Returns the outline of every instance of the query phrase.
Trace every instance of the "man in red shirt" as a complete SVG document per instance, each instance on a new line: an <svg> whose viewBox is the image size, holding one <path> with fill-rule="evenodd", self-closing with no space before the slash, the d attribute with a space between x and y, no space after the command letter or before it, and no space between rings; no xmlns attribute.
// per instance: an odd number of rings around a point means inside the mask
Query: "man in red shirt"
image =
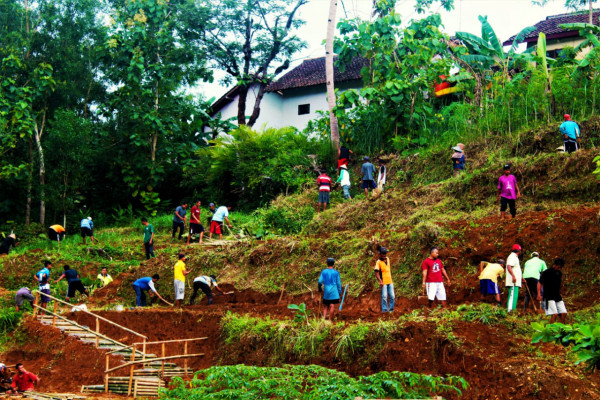
<svg viewBox="0 0 600 400"><path fill-rule="evenodd" d="M318 208L317 212L319 212L322 204L323 206L323 211L325 211L327 206L329 203L329 198L331 187L331 178L327 176L326 170L322 169L320 175L317 180L317 184L319 189L319 193Z"/></svg>
<svg viewBox="0 0 600 400"><path fill-rule="evenodd" d="M193 205L191 209L190 224L190 228L187 240L187 244L190 245L191 236L199 233L200 235L199 243L203 243L204 228L200 221L200 208L201 202L197 201L194 206Z"/></svg>
<svg viewBox="0 0 600 400"><path fill-rule="evenodd" d="M447 280L448 287L451 283L442 263L438 258L439 250L437 247L432 247L429 256L422 264L423 278L422 284L424 292L426 290L429 302L429 306L432 307L433 303L436 298L440 301L443 307L446 307L446 293L443 281L444 276Z"/></svg>
<svg viewBox="0 0 600 400"><path fill-rule="evenodd" d="M16 366L17 371L17 375L14 376L10 391L7 391L7 393L12 392L13 394L17 394L17 392L34 391L35 385L39 384L40 379L34 374L30 372L26 371L22 363L18 363Z"/></svg>

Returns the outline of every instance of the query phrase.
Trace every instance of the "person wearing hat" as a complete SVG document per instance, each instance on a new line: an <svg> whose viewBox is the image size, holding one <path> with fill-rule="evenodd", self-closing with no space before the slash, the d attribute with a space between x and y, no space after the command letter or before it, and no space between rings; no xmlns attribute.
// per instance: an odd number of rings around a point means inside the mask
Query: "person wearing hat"
<svg viewBox="0 0 600 400"><path fill-rule="evenodd" d="M0 256L9 254L11 247L16 247L16 237L14 233L12 233L3 239L1 244L0 245Z"/></svg>
<svg viewBox="0 0 600 400"><path fill-rule="evenodd" d="M185 276L190 273L186 268L185 259L186 261L186 255L181 252L178 256L178 260L174 266L174 277L175 303L175 307L181 307L181 304L184 298L185 290Z"/></svg>
<svg viewBox="0 0 600 400"><path fill-rule="evenodd" d="M507 206L513 219L516 215L516 199L521 197L520 191L515 176L511 174L511 167L509 164L505 164L503 168L503 175L499 176L497 191L497 199L500 203L500 209L501 219L504 219Z"/></svg>
<svg viewBox="0 0 600 400"><path fill-rule="evenodd" d="M366 155L363 159L364 163L363 163L361 168L362 176L362 187L365 192L365 198L368 198L368 189L374 189L377 187L376 185L374 176L376 171L374 165L370 162L370 158Z"/></svg>
<svg viewBox="0 0 600 400"><path fill-rule="evenodd" d="M217 290L222 294L226 294L219 287L217 283L215 274L208 276L199 276L194 279L193 286L193 293L190 299L190 305L193 305L196 298L198 290L202 290L202 291L207 297L208 301L208 305L213 304L213 295L212 290L213 288Z"/></svg>
<svg viewBox="0 0 600 400"><path fill-rule="evenodd" d="M60 245L60 241L64 239L66 232L65 228L58 224L56 224L49 227L48 232L49 239L52 241L57 241Z"/></svg>
<svg viewBox="0 0 600 400"><path fill-rule="evenodd" d="M504 273L505 260L500 259L495 263L491 263L484 261L480 262L479 269L479 277L481 296L481 301L485 301L488 294L494 294L497 305L501 306L500 294L498 284L498 280Z"/></svg>
<svg viewBox="0 0 600 400"><path fill-rule="evenodd" d="M564 114L564 122L560 126L559 130L563 136L564 144L564 148L565 152L570 153L577 151L581 142L580 128L577 123L571 120L571 116L568 114Z"/></svg>
<svg viewBox="0 0 600 400"><path fill-rule="evenodd" d="M395 303L395 295L391 272L390 260L387 256L387 247L380 247L379 252L379 257L375 264L374 271L381 289L381 313L389 312L393 312Z"/></svg>
<svg viewBox="0 0 600 400"><path fill-rule="evenodd" d="M89 216L88 217L81 220L80 227L81 234L83 241L84 246L86 243L86 237L90 237L90 239L93 245L95 239L93 235L93 225L92 218L93 217Z"/></svg>
<svg viewBox="0 0 600 400"><path fill-rule="evenodd" d="M537 285L541 275L541 273L547 269L547 266L544 260L539 257L539 253L535 251L531 253L531 259L524 263L523 274L523 278L526 282L528 291L525 294L524 306L524 310L527 310L528 306L530 300L534 302L534 299L529 297L536 297L537 291Z"/></svg>
<svg viewBox="0 0 600 400"><path fill-rule="evenodd" d="M442 263L439 257L439 248L434 246L430 250L430 256L424 260L422 264L422 272L423 276L422 285L427 294L429 302L429 307L431 308L436 298L441 302L442 307L446 308L446 293L443 281L444 276L446 278L449 286L451 285L450 280Z"/></svg>
<svg viewBox="0 0 600 400"><path fill-rule="evenodd" d="M453 175L455 176L459 175L461 171L465 169L465 160L466 160L464 152L464 144L458 143L455 147L451 148L455 151L454 152L451 158L453 165Z"/></svg>
<svg viewBox="0 0 600 400"><path fill-rule="evenodd" d="M331 187L331 182L332 182L331 178L327 175L327 171L322 168L321 173L317 179L318 195L318 205L317 212L319 213L321 209L321 204L323 207L323 211L325 211L327 206L329 203L329 198Z"/></svg>
<svg viewBox="0 0 600 400"><path fill-rule="evenodd" d="M340 166L340 174L338 180L335 182L340 184L343 190L344 198L345 199L351 199L351 196L349 191L351 186L350 175L348 171L347 166L348 165L344 164Z"/></svg>
<svg viewBox="0 0 600 400"><path fill-rule="evenodd" d="M506 277L505 286L508 287L509 292L508 294L507 309L508 313L517 308L519 289L522 285L523 280L519 257L522 249L519 244L514 244L512 248L511 252L506 261Z"/></svg>
<svg viewBox="0 0 600 400"><path fill-rule="evenodd" d="M334 316L335 304L339 304L342 293L342 288L340 275L338 271L334 269L335 259L330 257L326 259L327 268L322 271L318 280L318 291L323 293L322 303L323 305L323 318L326 319L329 312L329 320L332 321Z"/></svg>

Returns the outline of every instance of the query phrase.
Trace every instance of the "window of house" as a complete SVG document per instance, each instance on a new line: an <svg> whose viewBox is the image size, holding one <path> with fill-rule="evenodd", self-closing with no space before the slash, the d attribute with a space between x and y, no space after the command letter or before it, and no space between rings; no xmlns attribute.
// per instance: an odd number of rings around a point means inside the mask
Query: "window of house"
<svg viewBox="0 0 600 400"><path fill-rule="evenodd" d="M302 104L298 105L298 115L303 115L310 114L310 104Z"/></svg>

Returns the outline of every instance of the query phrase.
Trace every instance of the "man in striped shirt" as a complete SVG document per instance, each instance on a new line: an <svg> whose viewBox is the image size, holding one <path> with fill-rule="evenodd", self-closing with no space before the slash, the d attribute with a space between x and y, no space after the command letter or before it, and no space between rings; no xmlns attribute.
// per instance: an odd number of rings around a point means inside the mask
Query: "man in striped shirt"
<svg viewBox="0 0 600 400"><path fill-rule="evenodd" d="M323 205L323 211L325 211L327 206L329 203L329 196L331 188L331 178L327 174L325 169L322 169L320 175L317 180L317 184L319 189L318 208L317 212L320 212L321 205Z"/></svg>

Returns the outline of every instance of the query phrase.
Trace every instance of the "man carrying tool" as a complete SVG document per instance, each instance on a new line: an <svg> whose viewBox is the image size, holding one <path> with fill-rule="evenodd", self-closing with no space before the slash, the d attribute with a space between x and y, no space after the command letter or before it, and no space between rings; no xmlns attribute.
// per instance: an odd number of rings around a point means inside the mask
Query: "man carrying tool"
<svg viewBox="0 0 600 400"><path fill-rule="evenodd" d="M200 211L201 201L197 201L191 209L189 235L188 233L187 243L189 246L191 239L192 235L199 234L200 236L199 243L203 243L204 228L200 221L201 209Z"/></svg>
<svg viewBox="0 0 600 400"><path fill-rule="evenodd" d="M581 142L581 134L580 129L577 123L571 120L571 116L568 114L564 114L564 122L560 126L559 130L563 136L564 144L564 148L565 152L570 153L577 151Z"/></svg>
<svg viewBox="0 0 600 400"><path fill-rule="evenodd" d="M222 231L221 227L224 221L228 224L229 228L233 228L228 218L230 209L231 211L231 206L220 206L216 211L212 218L210 230L209 235L209 239L212 239L212 234L214 233L219 235L219 240L222 240Z"/></svg>
<svg viewBox="0 0 600 400"><path fill-rule="evenodd" d="M506 280L505 284L509 289L507 307L507 311L510 312L516 308L518 299L519 289L522 285L523 278L522 277L522 273L520 265L519 255L522 249L519 244L514 244L511 252L506 261L507 264L506 269Z"/></svg>
<svg viewBox="0 0 600 400"><path fill-rule="evenodd" d="M52 268L52 263L48 260L44 260L44 268L39 271L34 275L34 279L38 282L39 286L37 287L42 294L40 299L42 308L46 308L47 304L51 299L43 294L50 295L50 285L49 281L50 271Z"/></svg>
<svg viewBox="0 0 600 400"><path fill-rule="evenodd" d="M338 271L334 269L335 259L333 258L328 258L326 262L328 267L321 272L318 282L318 291L323 293L323 297L322 301L323 305L323 319L327 319L327 315L329 312L329 320L332 321L334 316L335 304L339 304L342 293L342 288L340 275Z"/></svg>
<svg viewBox="0 0 600 400"><path fill-rule="evenodd" d="M550 323L554 323L558 317L561 323L565 323L565 316L567 312L561 295L562 273L561 271L565 264L565 260L561 258L556 258L551 267L547 269L541 274L537 289L537 298L540 302L542 299L542 288L543 290L543 298L546 302L546 315L551 317Z"/></svg>
<svg viewBox="0 0 600 400"><path fill-rule="evenodd" d="M187 203L183 203L183 204L177 207L174 214L173 218L172 231L172 238L175 238L178 229L179 231L178 239L181 240L182 237L185 230L186 218L186 209L188 205Z"/></svg>
<svg viewBox="0 0 600 400"><path fill-rule="evenodd" d="M504 273L505 260L500 259L495 263L489 263L484 261L480 262L479 269L479 276L481 296L481 301L485 301L488 294L494 294L497 305L501 307L500 293L497 281Z"/></svg>
<svg viewBox="0 0 600 400"><path fill-rule="evenodd" d="M214 274L209 276L199 276L194 279L193 286L193 293L190 299L190 305L193 305L197 294L198 290L203 290L202 291L207 297L208 301L208 305L213 304L213 295L212 290L213 288L219 291L223 295L227 294L219 288Z"/></svg>
<svg viewBox="0 0 600 400"><path fill-rule="evenodd" d="M141 222L144 227L143 240L146 255L146 259L150 259L150 258L155 256L153 248L154 242L154 232L153 225L149 223L146 218L141 218Z"/></svg>
<svg viewBox="0 0 600 400"><path fill-rule="evenodd" d="M89 216L88 217L81 220L80 225L80 230L84 246L86 243L86 237L90 237L90 239L93 245L95 239L93 233L93 225L92 218L93 217Z"/></svg>
<svg viewBox="0 0 600 400"><path fill-rule="evenodd" d="M185 290L185 276L189 274L189 272L186 268L185 259L186 261L186 255L181 252L178 256L178 260L174 267L174 276L175 302L175 307L181 307L181 304L184 298Z"/></svg>
<svg viewBox="0 0 600 400"><path fill-rule="evenodd" d="M443 277L447 278L448 285L450 288L451 282L441 261L438 257L439 255L439 249L433 246L430 250L430 256L422 262L422 272L423 276L422 285L423 289L427 294L429 302L429 306L431 309L436 298L441 302L442 307L446 308L446 293L443 281Z"/></svg>
<svg viewBox="0 0 600 400"><path fill-rule="evenodd" d="M73 269L71 269L69 265L64 265L64 271L62 275L54 283L56 284L64 278L66 278L68 283L68 288L67 292L66 301L69 302L70 298L74 296L77 291L89 297L89 293L85 287L80 279L79 275L77 271Z"/></svg>
<svg viewBox="0 0 600 400"><path fill-rule="evenodd" d="M36 375L26 370L21 362L16 364L17 373L14 377L10 389L7 393L16 394L28 391L32 391L36 388L34 387L39 384L40 380Z"/></svg>
<svg viewBox="0 0 600 400"><path fill-rule="evenodd" d="M537 296L537 286L542 272L546 270L547 268L546 262L539 258L539 253L535 251L531 253L531 259L525 262L523 270L523 277L526 282L527 291L525 294L524 306L524 310L527 310L529 301L533 302Z"/></svg>
<svg viewBox="0 0 600 400"><path fill-rule="evenodd" d="M381 313L389 312L393 312L395 303L395 295L391 272L390 262L387 256L387 247L380 247L379 252L379 259L377 260L374 268L374 272L381 289Z"/></svg>
<svg viewBox="0 0 600 400"><path fill-rule="evenodd" d="M146 307L146 299L145 292L150 291L150 296L155 295L164 302L170 305L172 305L162 298L155 288L155 284L160 278L158 274L155 274L151 277L146 277L140 278L133 283L133 288L136 294L136 306L141 307Z"/></svg>

